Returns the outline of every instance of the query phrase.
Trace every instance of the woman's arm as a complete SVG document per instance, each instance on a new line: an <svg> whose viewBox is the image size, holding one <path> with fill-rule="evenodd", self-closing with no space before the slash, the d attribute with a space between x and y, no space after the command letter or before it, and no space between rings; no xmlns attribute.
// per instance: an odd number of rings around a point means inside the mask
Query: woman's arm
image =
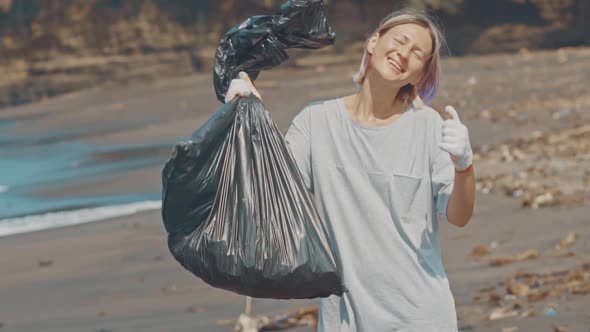
<svg viewBox="0 0 590 332"><path fill-rule="evenodd" d="M455 172L455 175L453 189L448 204L447 213L448 221L452 224L459 227L464 227L470 220L473 214L475 202L475 175L472 165L466 172Z"/></svg>
<svg viewBox="0 0 590 332"><path fill-rule="evenodd" d="M448 221L454 225L460 227L465 226L472 217L474 208L476 191L475 184L475 177L472 163L473 159L473 154L470 146L468 130L466 126L462 124L456 111L453 107L447 106L445 110L447 114L447 120L443 121L442 140L439 146L443 150L448 152L455 166L455 173L452 192L449 199L446 213Z"/></svg>

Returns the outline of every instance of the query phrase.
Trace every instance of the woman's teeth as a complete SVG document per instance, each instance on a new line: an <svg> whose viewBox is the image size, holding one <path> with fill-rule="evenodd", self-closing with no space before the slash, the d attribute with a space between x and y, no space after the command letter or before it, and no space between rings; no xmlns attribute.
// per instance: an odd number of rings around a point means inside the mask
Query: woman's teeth
<svg viewBox="0 0 590 332"><path fill-rule="evenodd" d="M402 72L402 70L400 66L394 61L390 59L388 59L389 64L391 64L394 68L400 72Z"/></svg>

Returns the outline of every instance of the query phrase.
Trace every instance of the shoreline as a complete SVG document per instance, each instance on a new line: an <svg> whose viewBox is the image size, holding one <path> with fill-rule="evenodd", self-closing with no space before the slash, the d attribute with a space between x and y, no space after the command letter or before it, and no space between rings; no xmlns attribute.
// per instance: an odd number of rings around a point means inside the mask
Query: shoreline
<svg viewBox="0 0 590 332"><path fill-rule="evenodd" d="M60 228L80 225L97 222L102 222L118 218L135 215L139 213L155 210L160 210L161 206L161 201L139 201L131 203L123 204L106 205L95 207L67 210L60 210L53 212L34 214L19 217L0 219L0 238L10 236Z"/></svg>

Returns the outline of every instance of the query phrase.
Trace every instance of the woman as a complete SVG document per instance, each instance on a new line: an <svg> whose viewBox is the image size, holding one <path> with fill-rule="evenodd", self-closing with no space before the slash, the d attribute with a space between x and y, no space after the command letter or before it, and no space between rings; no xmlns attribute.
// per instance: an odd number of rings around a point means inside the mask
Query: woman
<svg viewBox="0 0 590 332"><path fill-rule="evenodd" d="M446 106L447 120L443 120L436 111L416 101L419 97L428 102L436 95L438 84L441 34L432 21L422 14L404 11L388 15L366 42L361 67L354 79L360 89L352 95L310 104L295 117L286 137L306 183L314 195L315 204L329 231L343 279L348 291L341 297L332 296L321 300L319 331L458 331L455 306L441 258L438 231L440 220L463 228L471 218L475 199L475 181L468 131L452 107ZM228 94L228 99L253 93L260 97L247 75L241 73L241 78L232 82Z"/></svg>

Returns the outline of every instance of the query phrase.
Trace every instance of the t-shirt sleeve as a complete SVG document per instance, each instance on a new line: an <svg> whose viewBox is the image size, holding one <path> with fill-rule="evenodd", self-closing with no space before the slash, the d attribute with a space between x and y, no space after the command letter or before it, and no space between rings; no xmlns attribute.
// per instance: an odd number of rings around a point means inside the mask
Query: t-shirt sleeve
<svg viewBox="0 0 590 332"><path fill-rule="evenodd" d="M448 202L453 189L454 177L454 165L448 152L440 149L439 145L442 139L442 127L443 121L438 112L435 116L434 127L432 131L434 135L432 140L431 153L430 171L433 197L437 214L440 219L448 222L447 212Z"/></svg>
<svg viewBox="0 0 590 332"><path fill-rule="evenodd" d="M298 114L294 118L285 136L285 138L292 153L302 176L307 187L313 193L311 163L311 125L310 110L307 106Z"/></svg>

